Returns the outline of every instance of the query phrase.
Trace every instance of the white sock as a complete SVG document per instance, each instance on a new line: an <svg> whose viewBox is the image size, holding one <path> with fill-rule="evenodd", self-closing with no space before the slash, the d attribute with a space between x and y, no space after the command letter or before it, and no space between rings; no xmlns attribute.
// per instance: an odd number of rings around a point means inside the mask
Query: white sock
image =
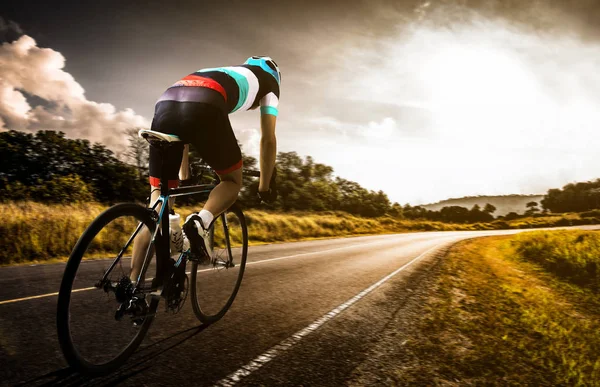
<svg viewBox="0 0 600 387"><path fill-rule="evenodd" d="M203 225L205 229L208 229L214 218L214 215L209 211L204 209L200 211L198 215L202 220Z"/></svg>

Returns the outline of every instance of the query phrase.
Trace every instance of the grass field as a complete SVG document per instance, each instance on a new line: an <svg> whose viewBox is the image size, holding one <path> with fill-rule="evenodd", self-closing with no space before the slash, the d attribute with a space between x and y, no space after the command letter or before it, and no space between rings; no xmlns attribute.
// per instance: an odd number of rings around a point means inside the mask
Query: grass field
<svg viewBox="0 0 600 387"><path fill-rule="evenodd" d="M600 234L581 231L555 231L553 232L536 232L519 235L513 241L516 254L523 259L538 264L549 272L564 280L596 292L600 292Z"/></svg>
<svg viewBox="0 0 600 387"><path fill-rule="evenodd" d="M517 236L493 237L462 242L453 247L443 263L439 279L426 304L419 326L420 334L408 339L405 350L413 353L419 364L433 364L419 369L398 364L397 377L415 385L461 385L600 386L600 295L589 284L598 279L585 269L590 261L597 262L600 251L597 232L560 231L525 233ZM557 269L556 262L571 268L567 276Z"/></svg>

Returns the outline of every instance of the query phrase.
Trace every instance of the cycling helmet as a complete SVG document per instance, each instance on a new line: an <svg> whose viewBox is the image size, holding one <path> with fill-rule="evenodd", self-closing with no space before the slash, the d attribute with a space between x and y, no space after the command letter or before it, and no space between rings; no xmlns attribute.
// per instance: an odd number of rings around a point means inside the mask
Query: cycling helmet
<svg viewBox="0 0 600 387"><path fill-rule="evenodd" d="M252 65L261 67L264 70L273 76L274 76L278 84L280 84L281 74L279 68L274 60L267 56L253 56L248 58L244 64Z"/></svg>

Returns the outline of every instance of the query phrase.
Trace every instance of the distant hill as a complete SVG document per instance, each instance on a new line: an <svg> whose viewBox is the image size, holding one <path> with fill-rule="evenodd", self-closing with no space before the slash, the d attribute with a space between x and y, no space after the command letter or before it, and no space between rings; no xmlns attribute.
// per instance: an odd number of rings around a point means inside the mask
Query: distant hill
<svg viewBox="0 0 600 387"><path fill-rule="evenodd" d="M520 214L524 213L526 210L526 204L532 201L534 201L538 203L540 210L541 208L541 201L545 195L504 195L502 196L483 196L456 198L444 200L436 203L424 205L420 206L430 210L437 211L444 207L451 206L460 206L470 209L477 203L482 209L487 203L491 204L497 208L493 215L496 216L505 215L510 212L516 212Z"/></svg>

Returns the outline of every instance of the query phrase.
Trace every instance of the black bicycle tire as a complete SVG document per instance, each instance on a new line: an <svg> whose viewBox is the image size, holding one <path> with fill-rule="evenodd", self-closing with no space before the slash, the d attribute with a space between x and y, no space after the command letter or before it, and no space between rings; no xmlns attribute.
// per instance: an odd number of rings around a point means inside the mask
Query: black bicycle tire
<svg viewBox="0 0 600 387"><path fill-rule="evenodd" d="M223 307L218 313L211 315L207 315L203 313L199 302L196 287L198 263L196 262L192 262L191 276L191 301L194 312L197 318L203 323L208 324L213 323L221 319L229 309L233 303L240 288L244 273L247 259L248 245L248 235L247 226L244 214L238 206L234 204L225 213L219 216L224 216L228 212L234 213L239 219L243 237L242 256L239 263L240 269L233 291L228 300Z"/></svg>
<svg viewBox="0 0 600 387"><path fill-rule="evenodd" d="M159 302L159 298L152 298L149 307L149 314L144 321L135 337L123 351L108 362L101 364L93 364L82 357L74 346L70 331L69 310L72 286L83 255L94 238L109 222L122 216L132 216L141 221L153 232L157 224L151 219L149 211L143 206L133 203L120 203L109 208L94 219L80 237L69 258L63 276L58 296L57 311L57 330L59 342L63 354L69 365L77 371L89 375L99 375L109 373L124 364L141 343L152 322Z"/></svg>

